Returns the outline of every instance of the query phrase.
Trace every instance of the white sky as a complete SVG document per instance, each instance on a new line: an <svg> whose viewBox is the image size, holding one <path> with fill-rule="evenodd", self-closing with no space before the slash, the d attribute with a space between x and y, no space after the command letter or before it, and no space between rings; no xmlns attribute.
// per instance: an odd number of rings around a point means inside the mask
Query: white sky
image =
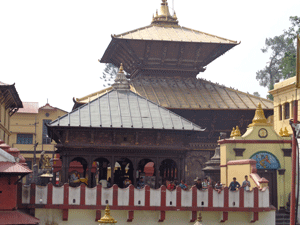
<svg viewBox="0 0 300 225"><path fill-rule="evenodd" d="M39 102L40 106L46 105L47 99L51 105L70 112L73 105L72 97L79 98L104 88L100 78L104 67L97 60L101 58L111 39L111 34L118 34L149 25L152 19L152 15L160 6L161 0L118 0L112 1L99 0L0 0L0 81L9 84L16 83L16 88L23 102ZM300 16L300 0L254 0L250 1L232 0L216 0L212 1L194 0L174 0L175 9L180 25L236 41L241 41L241 44L235 47L208 65L206 71L199 75L204 78L246 92L252 93L258 91L263 98L267 95L267 88L260 87L255 78L257 71L265 66L269 56L260 52L266 38L282 34L290 25L289 16ZM173 0L168 0L171 8Z"/></svg>

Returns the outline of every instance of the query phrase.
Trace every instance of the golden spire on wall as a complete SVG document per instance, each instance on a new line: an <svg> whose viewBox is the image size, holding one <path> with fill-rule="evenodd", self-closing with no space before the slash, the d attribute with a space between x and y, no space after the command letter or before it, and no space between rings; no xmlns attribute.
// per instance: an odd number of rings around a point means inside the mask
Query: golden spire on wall
<svg viewBox="0 0 300 225"><path fill-rule="evenodd" d="M99 220L97 221L100 223L108 224L106 223L114 224L118 222L110 215L110 210L109 205L107 205L105 211L105 215Z"/></svg>
<svg viewBox="0 0 300 225"><path fill-rule="evenodd" d="M267 119L265 117L264 112L262 108L260 103L259 103L257 108L255 112L255 115L253 119L251 125L250 123L249 127L260 125L271 126L271 124L267 123Z"/></svg>

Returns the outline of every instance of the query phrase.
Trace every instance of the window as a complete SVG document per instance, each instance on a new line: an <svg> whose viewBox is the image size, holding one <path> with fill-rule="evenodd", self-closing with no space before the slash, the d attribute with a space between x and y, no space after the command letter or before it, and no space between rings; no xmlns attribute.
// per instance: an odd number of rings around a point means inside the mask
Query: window
<svg viewBox="0 0 300 225"><path fill-rule="evenodd" d="M51 140L48 136L47 128L46 124L50 123L52 121L50 120L43 120L43 144L51 144Z"/></svg>
<svg viewBox="0 0 300 225"><path fill-rule="evenodd" d="M279 120L282 120L282 105L279 105Z"/></svg>
<svg viewBox="0 0 300 225"><path fill-rule="evenodd" d="M289 103L285 103L284 106L284 113L285 111L284 117L285 119L289 119L290 117L290 104Z"/></svg>
<svg viewBox="0 0 300 225"><path fill-rule="evenodd" d="M33 142L33 134L17 134L17 144L32 144Z"/></svg>

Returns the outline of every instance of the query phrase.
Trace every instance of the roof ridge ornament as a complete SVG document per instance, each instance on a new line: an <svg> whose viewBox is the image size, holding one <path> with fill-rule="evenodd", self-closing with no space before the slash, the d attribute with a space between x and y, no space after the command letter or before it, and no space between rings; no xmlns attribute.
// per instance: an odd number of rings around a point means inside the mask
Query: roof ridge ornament
<svg viewBox="0 0 300 225"><path fill-rule="evenodd" d="M123 65L121 62L119 70L116 76L115 83L112 85L113 89L126 90L130 90L130 87L129 82L126 77L124 72Z"/></svg>
<svg viewBox="0 0 300 225"><path fill-rule="evenodd" d="M258 103L257 110L256 108L254 119L253 117L252 123L247 127L258 126L256 125L265 126L271 126L271 124L267 122L267 120L264 114L264 112L261 106L261 103Z"/></svg>
<svg viewBox="0 0 300 225"><path fill-rule="evenodd" d="M179 26L178 23L177 17L175 11L173 16L170 14L167 0L162 0L161 6L160 8L160 12L159 14L157 10L156 13L157 14L153 17L151 25L160 25L165 26L163 25Z"/></svg>

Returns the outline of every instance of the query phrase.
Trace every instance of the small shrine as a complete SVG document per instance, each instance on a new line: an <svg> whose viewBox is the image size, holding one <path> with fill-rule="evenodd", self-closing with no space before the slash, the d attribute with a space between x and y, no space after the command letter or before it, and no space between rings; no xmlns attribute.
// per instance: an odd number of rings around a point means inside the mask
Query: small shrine
<svg viewBox="0 0 300 225"><path fill-rule="evenodd" d="M252 187L258 187L263 188L265 184L269 187L270 201L272 205L279 209L285 209L291 188L290 184L291 176L291 138L287 135L279 135L274 129L272 124L268 123L260 103L257 108L251 124L250 123L247 130L243 135L238 131L238 127L233 128L230 139L223 139L219 141L221 158L221 182L227 186L228 186L234 176L235 176L240 184L245 180L243 176L248 175ZM234 169L238 167L240 169Z"/></svg>

